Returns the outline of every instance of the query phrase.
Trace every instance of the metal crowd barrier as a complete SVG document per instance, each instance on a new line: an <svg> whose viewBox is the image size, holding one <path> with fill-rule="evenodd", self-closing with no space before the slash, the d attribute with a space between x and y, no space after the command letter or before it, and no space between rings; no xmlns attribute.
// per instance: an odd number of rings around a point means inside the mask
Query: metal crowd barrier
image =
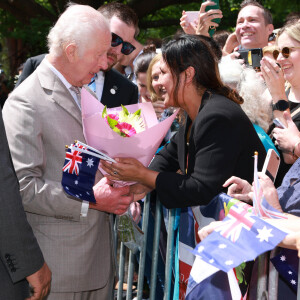
<svg viewBox="0 0 300 300"><path fill-rule="evenodd" d="M167 233L168 231L166 258L165 272L164 295L163 299L156 299L155 296L157 277L160 232L162 216L161 213L162 211L160 202L156 199L156 205L154 229L154 234L152 258L149 300L171 300L171 290L172 270L174 254L174 232L173 228L175 220L175 209L169 210L168 215L168 224ZM256 291L256 300L278 300L278 273L272 263L269 263L269 258L278 254L277 248L270 252L263 254L257 258L258 262L258 277ZM133 296L132 285L133 285L134 263L134 254L122 243L120 243L118 269L119 282L117 294L113 299L120 300L132 300ZM139 254L137 293L134 299L139 300L143 300L143 295L145 268L147 243L147 229L149 221L150 207L150 193L144 201L142 229L144 233L143 244ZM124 296L123 286L124 280L124 272L127 263L127 284L126 299ZM300 300L300 280L298 280L298 285L297 300ZM115 224L115 243L117 246L117 224ZM300 279L300 260L299 262L298 278ZM128 262L125 261L126 253L128 254Z"/></svg>

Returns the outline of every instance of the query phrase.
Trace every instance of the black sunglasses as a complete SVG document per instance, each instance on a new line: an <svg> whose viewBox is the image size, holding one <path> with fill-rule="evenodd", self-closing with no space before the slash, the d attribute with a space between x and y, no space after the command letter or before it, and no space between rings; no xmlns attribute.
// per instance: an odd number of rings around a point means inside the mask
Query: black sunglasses
<svg viewBox="0 0 300 300"><path fill-rule="evenodd" d="M121 54L122 52L124 55L128 55L133 52L136 48L131 44L128 42L124 42L122 38L116 34L114 33L112 33L112 40L111 45L112 47L116 47L122 44Z"/></svg>
<svg viewBox="0 0 300 300"><path fill-rule="evenodd" d="M277 57L278 59L279 53L282 53L282 55L284 58L288 58L290 54L291 51L295 49L300 49L300 47L283 47L282 50L276 49L273 51L273 56L276 61Z"/></svg>

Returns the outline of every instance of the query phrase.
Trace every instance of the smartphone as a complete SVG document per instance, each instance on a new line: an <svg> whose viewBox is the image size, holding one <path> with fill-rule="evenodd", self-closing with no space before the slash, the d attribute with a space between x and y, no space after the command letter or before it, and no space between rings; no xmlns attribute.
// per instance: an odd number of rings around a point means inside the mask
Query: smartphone
<svg viewBox="0 0 300 300"><path fill-rule="evenodd" d="M284 129L287 127L277 118L276 117L273 121L273 122L276 126L277 127Z"/></svg>
<svg viewBox="0 0 300 300"><path fill-rule="evenodd" d="M260 62L263 56L263 52L261 48L255 48L251 49L243 50L238 50L238 51L240 54L240 58L244 59L245 63L247 66L251 66L253 68L257 71L261 70L260 69Z"/></svg>
<svg viewBox="0 0 300 300"><path fill-rule="evenodd" d="M220 9L220 7L219 0L211 0L211 1L216 3L215 5L207 6L205 10L206 11L208 11L214 9ZM209 33L211 37L212 37L215 32L216 28L210 28ZM220 18L215 18L217 19L213 19L212 22L219 24L220 24L221 20ZM205 2L208 0L204 0L201 2Z"/></svg>
<svg viewBox="0 0 300 300"><path fill-rule="evenodd" d="M262 173L263 173L270 177L270 179L274 182L276 178L278 170L280 163L280 158L274 149L269 149L263 166Z"/></svg>
<svg viewBox="0 0 300 300"><path fill-rule="evenodd" d="M199 16L199 11L186 11L186 16L187 14L186 20L188 23L192 23L196 20L198 20Z"/></svg>

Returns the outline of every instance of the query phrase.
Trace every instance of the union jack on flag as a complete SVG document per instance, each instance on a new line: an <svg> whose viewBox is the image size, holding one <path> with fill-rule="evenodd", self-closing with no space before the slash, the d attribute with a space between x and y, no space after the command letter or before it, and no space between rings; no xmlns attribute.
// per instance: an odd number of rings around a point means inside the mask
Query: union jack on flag
<svg viewBox="0 0 300 300"><path fill-rule="evenodd" d="M246 230L250 231L255 221L247 211L245 206L241 203L241 204L237 206L233 206L230 210L227 216L226 221L224 220L220 226L215 229L215 231L220 232L220 234L226 238L231 240L232 242L236 242L239 238L242 228L246 229Z"/></svg>
<svg viewBox="0 0 300 300"><path fill-rule="evenodd" d="M94 152L93 148L78 141L68 147L66 154L65 159L62 175L62 185L66 193L69 195L79 199L95 203L96 201L93 192L93 188L95 181L95 175L98 169L99 162L100 160L100 156Z"/></svg>
<svg viewBox="0 0 300 300"><path fill-rule="evenodd" d="M71 152L66 152L66 156L65 159L66 163L63 168L63 172L67 172L71 174L73 174L75 173L78 177L79 173L79 164L83 163L82 162L82 153L77 150L73 150L73 149L69 151ZM75 144L77 147L82 149L84 147L81 145Z"/></svg>

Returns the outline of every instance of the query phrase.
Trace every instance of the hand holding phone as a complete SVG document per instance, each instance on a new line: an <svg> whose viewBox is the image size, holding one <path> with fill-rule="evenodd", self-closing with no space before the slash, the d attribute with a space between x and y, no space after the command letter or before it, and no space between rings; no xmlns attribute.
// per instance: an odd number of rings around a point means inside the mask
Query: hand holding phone
<svg viewBox="0 0 300 300"><path fill-rule="evenodd" d="M283 129L287 128L286 127L278 118L276 118L273 120L273 124L274 123L276 127Z"/></svg>
<svg viewBox="0 0 300 300"><path fill-rule="evenodd" d="M263 53L261 48L255 48L251 49L244 50L238 50L238 53L240 53L240 58L242 58L247 66L251 66L252 68L256 70L260 70L260 63L263 56Z"/></svg>
<svg viewBox="0 0 300 300"><path fill-rule="evenodd" d="M212 5L206 6L205 11L207 12L211 10L219 10L220 8L219 0L213 0L211 1L215 3L215 5ZM213 25L209 27L209 35L212 37L215 32L216 28L216 26L213 26ZM211 22L215 23L220 24L221 20L221 18L214 18L216 19L212 19ZM202 3L208 2L207 1L207 0L203 0Z"/></svg>

